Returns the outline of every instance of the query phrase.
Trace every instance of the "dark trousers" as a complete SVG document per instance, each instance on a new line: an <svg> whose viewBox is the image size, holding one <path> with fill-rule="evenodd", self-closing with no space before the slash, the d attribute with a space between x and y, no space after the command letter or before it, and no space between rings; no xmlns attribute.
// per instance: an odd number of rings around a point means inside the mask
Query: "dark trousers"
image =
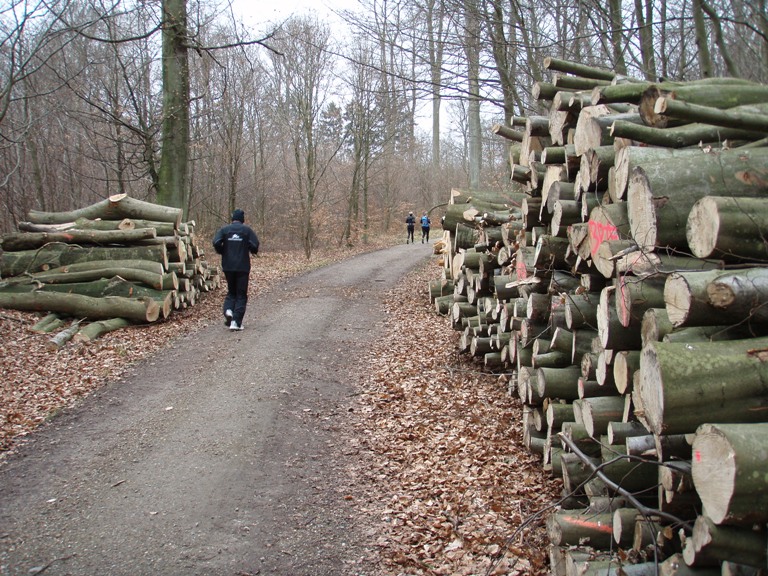
<svg viewBox="0 0 768 576"><path fill-rule="evenodd" d="M429 239L429 235L430 227L428 226L422 226L422 241L426 240L428 243Z"/></svg>
<svg viewBox="0 0 768 576"><path fill-rule="evenodd" d="M408 233L407 239L407 243L409 239L412 243L414 239L414 228L412 225L408 225L410 226L407 226L407 235Z"/></svg>
<svg viewBox="0 0 768 576"><path fill-rule="evenodd" d="M249 271L226 271L224 272L227 283L227 294L224 301L223 307L223 311L229 309L233 311L233 320L241 326L245 314L248 296Z"/></svg>

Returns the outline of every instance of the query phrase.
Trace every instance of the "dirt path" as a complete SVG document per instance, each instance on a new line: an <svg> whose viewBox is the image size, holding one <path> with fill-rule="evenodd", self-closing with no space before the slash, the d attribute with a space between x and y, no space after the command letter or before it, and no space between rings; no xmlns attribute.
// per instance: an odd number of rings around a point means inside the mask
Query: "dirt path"
<svg viewBox="0 0 768 576"><path fill-rule="evenodd" d="M345 448L340 429L355 392L348 376L349 359L379 335L383 293L430 253L430 245L404 245L355 258L294 279L250 303L243 332L231 333L220 323L183 338L159 356L141 364L130 376L99 391L43 429L0 469L0 575L64 575L232 575L273 574L283 575L372 574L367 545L373 540L354 519L345 467Z"/></svg>

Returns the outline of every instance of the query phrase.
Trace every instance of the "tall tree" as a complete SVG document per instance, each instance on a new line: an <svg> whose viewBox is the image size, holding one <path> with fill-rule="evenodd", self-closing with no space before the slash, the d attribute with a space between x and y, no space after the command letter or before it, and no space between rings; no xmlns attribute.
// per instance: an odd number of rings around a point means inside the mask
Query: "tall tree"
<svg viewBox="0 0 768 576"><path fill-rule="evenodd" d="M290 164L285 157L287 167L292 171L292 180L299 205L300 236L305 255L309 259L312 253L315 233L315 207L323 176L332 157L322 155L318 125L328 91L333 62L330 49L330 28L309 17L293 17L286 22L273 43L277 51L271 58L276 85L276 94L284 132L287 136L292 157Z"/></svg>
<svg viewBox="0 0 768 576"><path fill-rule="evenodd" d="M162 142L157 199L160 204L181 208L187 213L189 206L188 161L189 155L189 136L190 132L189 119L190 88L188 53L187 13L186 0L162 0L162 56L163 78L163 119Z"/></svg>

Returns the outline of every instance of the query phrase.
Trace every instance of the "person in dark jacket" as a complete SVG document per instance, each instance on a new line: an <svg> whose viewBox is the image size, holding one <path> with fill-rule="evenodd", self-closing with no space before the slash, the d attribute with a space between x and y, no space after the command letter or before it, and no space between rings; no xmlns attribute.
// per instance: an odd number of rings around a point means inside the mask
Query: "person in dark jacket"
<svg viewBox="0 0 768 576"><path fill-rule="evenodd" d="M232 331L243 330L243 319L246 311L249 277L251 265L250 254L258 255L259 245L259 239L253 230L244 224L244 211L236 208L232 215L232 222L218 230L213 240L213 246L216 252L221 255L222 267L227 283L228 290L223 305L225 323Z"/></svg>
<svg viewBox="0 0 768 576"><path fill-rule="evenodd" d="M416 220L414 216L413 212L409 212L409 214L406 219L407 229L407 239L406 243L410 242L413 243L414 241L414 229Z"/></svg>

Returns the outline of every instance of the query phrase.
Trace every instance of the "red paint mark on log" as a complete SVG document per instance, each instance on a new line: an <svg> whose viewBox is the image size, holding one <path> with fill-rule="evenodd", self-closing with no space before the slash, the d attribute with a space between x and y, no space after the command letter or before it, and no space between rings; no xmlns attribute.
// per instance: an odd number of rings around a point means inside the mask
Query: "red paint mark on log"
<svg viewBox="0 0 768 576"><path fill-rule="evenodd" d="M620 237L616 226L592 220L590 220L588 224L591 255L594 257L600 244L605 241L614 240L618 240Z"/></svg>
<svg viewBox="0 0 768 576"><path fill-rule="evenodd" d="M759 361L764 362L768 361L768 349L754 349L748 350L747 355L756 357Z"/></svg>
<svg viewBox="0 0 768 576"><path fill-rule="evenodd" d="M559 520L561 522L566 522L570 525L594 531L609 533L613 533L612 525L603 523L592 519L585 519L570 517L566 517Z"/></svg>

